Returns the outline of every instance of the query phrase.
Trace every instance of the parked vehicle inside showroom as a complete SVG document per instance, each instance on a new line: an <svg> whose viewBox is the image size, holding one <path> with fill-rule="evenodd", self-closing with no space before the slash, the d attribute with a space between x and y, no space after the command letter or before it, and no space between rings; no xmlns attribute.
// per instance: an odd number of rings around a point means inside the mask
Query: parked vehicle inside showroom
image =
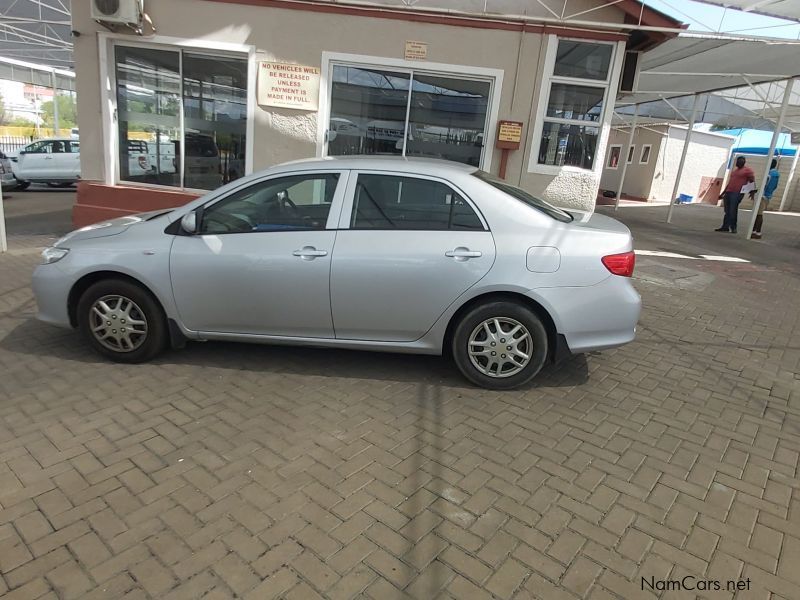
<svg viewBox="0 0 800 600"><path fill-rule="evenodd" d="M30 144L12 156L13 171L19 188L24 190L33 183L43 183L55 186L68 186L77 182L80 178L80 141L72 138L57 138L36 141Z"/></svg>
<svg viewBox="0 0 800 600"><path fill-rule="evenodd" d="M32 280L41 320L64 327L78 327L97 352L119 362L147 361L168 346L181 347L189 340L219 340L306 345L428 354L451 353L464 377L479 386L507 390L531 380L548 361L563 355L615 347L633 341L641 301L630 280L634 266L631 233L622 223L602 215L565 212L471 166L434 160L387 157L349 157L288 163L228 184L180 208L120 218L79 229L47 248Z"/></svg>

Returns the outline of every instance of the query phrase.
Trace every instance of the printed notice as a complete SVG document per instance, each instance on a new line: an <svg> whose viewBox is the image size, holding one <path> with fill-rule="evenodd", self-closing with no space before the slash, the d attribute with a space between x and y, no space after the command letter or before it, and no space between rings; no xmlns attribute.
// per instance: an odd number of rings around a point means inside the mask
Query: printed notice
<svg viewBox="0 0 800 600"><path fill-rule="evenodd" d="M257 92L257 100L259 105L314 111L318 109L318 103L320 80L320 68L293 64L262 61L259 65Z"/></svg>
<svg viewBox="0 0 800 600"><path fill-rule="evenodd" d="M404 55L406 60L424 60L427 58L428 44L420 41L405 41L405 51Z"/></svg>

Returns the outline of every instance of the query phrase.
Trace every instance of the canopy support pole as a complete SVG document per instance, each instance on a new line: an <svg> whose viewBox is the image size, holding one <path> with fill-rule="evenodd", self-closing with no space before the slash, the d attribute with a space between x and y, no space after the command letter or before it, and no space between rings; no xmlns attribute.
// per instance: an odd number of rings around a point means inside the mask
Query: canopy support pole
<svg viewBox="0 0 800 600"><path fill-rule="evenodd" d="M781 201L779 208L779 211L784 211L790 188L794 180L795 175L798 162L798 157L800 157L800 146L795 148L795 153L792 164L782 196Z"/></svg>
<svg viewBox="0 0 800 600"><path fill-rule="evenodd" d="M692 110L684 142L681 156L671 196L670 195L668 212L666 222L671 224L675 201L676 200L686 159L697 114L699 103L700 94L694 94L693 99Z"/></svg>
<svg viewBox="0 0 800 600"><path fill-rule="evenodd" d="M779 116L776 122L767 156L764 170L761 179L758 183L758 190L754 201L752 213L746 236L748 240L752 238L752 234L760 205L763 199L766 184L770 169L771 162L773 158L788 107L795 78L787 80L780 112Z"/></svg>
<svg viewBox="0 0 800 600"><path fill-rule="evenodd" d="M53 95L53 116L54 120L53 124L54 130L54 136L56 137L60 136L59 118L59 114L57 100L57 96L58 92L57 88L56 75L54 69L51 73L51 80Z"/></svg>
<svg viewBox="0 0 800 600"><path fill-rule="evenodd" d="M7 244L6 227L4 209L2 190L2 184L0 184L0 253L4 253L7 252L8 248Z"/></svg>
<svg viewBox="0 0 800 600"><path fill-rule="evenodd" d="M619 205L628 164L627 158L631 150L637 125L639 109L638 103L635 107L625 152L620 154L620 159L622 162L622 169L621 169L619 182L615 199L615 211L619 210Z"/></svg>

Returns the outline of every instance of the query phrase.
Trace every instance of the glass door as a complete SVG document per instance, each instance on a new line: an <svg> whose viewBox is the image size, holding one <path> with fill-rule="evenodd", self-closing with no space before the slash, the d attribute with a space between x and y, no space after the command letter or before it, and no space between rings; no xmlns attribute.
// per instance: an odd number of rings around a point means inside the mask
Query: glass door
<svg viewBox="0 0 800 600"><path fill-rule="evenodd" d="M377 154L439 158L480 166L486 132L491 89L491 81L430 74L425 72L346 65L333 65L332 72L330 115L326 137L328 155Z"/></svg>

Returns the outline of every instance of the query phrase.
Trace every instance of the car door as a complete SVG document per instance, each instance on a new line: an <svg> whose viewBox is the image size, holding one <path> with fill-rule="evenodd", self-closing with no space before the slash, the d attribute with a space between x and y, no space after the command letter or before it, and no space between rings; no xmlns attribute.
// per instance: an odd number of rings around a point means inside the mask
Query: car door
<svg viewBox="0 0 800 600"><path fill-rule="evenodd" d="M349 187L334 251L331 276L331 302L336 338L345 339L396 341L413 341L423 336L451 303L483 277L494 262L495 247L492 235L479 213L468 199L447 182L431 177L405 176L389 173L360 171L351 173Z"/></svg>
<svg viewBox="0 0 800 600"><path fill-rule="evenodd" d="M319 338L333 338L333 328L330 307L329 284L331 259L347 176L345 171L331 170L274 176L238 189L198 211L198 235L176 235L170 253L170 270L175 301L183 324L190 330L202 332Z"/></svg>
<svg viewBox="0 0 800 600"><path fill-rule="evenodd" d="M69 167L72 162L70 158L69 141L63 140L53 140L51 143L51 151L44 178L52 180L66 180L70 179L69 172Z"/></svg>
<svg viewBox="0 0 800 600"><path fill-rule="evenodd" d="M64 158L64 168L65 178L71 180L78 180L80 177L80 142L77 140L70 140L65 143L66 145L67 153Z"/></svg>
<svg viewBox="0 0 800 600"><path fill-rule="evenodd" d="M39 141L28 145L20 154L18 158L18 165L17 170L18 178L24 180L32 180L43 179L47 177L46 173L52 169L51 165L53 161L52 152L52 141Z"/></svg>

